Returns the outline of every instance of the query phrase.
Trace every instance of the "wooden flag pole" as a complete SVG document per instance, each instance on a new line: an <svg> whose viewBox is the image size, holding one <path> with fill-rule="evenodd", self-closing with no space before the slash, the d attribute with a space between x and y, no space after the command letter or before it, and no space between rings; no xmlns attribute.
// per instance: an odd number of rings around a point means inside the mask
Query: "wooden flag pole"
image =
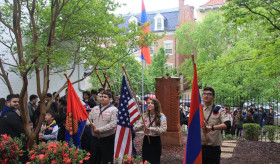
<svg viewBox="0 0 280 164"><path fill-rule="evenodd" d="M122 68L126 76L126 78L127 78L131 89L133 93L134 99L136 100L138 112L140 113L140 116L142 120L144 125L144 129L148 128L146 127L144 119L142 113L141 115L141 110L139 108L138 99L137 101L136 95L133 88L130 80L127 73L125 68L123 64L122 67ZM150 145L150 139L148 133L147 136L147 137Z"/></svg>
<svg viewBox="0 0 280 164"><path fill-rule="evenodd" d="M207 124L205 120L203 120L203 125L202 126L204 127L204 131L203 129L205 139L206 145L208 144L207 133L206 124ZM191 55L193 64L194 66L195 64L194 54ZM202 113L202 114L204 118L204 113Z"/></svg>

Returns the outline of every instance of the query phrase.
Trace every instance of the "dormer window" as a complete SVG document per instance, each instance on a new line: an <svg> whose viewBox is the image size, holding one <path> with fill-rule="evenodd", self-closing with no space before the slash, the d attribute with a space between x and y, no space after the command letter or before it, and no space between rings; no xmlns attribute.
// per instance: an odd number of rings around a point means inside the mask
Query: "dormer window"
<svg viewBox="0 0 280 164"><path fill-rule="evenodd" d="M132 16L128 21L130 22L128 23L133 23L138 24L138 19L136 17Z"/></svg>
<svg viewBox="0 0 280 164"><path fill-rule="evenodd" d="M159 13L157 14L156 15L154 18L155 22L155 31L160 30L164 30L164 16Z"/></svg>

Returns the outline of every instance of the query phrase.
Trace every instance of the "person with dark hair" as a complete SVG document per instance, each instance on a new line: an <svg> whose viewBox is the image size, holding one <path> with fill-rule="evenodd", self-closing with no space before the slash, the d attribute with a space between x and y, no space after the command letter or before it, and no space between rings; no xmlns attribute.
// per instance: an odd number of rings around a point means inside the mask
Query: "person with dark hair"
<svg viewBox="0 0 280 164"><path fill-rule="evenodd" d="M56 121L58 126L59 126L58 137L57 135L57 140L63 142L61 141L65 141L65 131L66 119L67 103L66 99L64 98L62 98L59 100L58 107L59 114Z"/></svg>
<svg viewBox="0 0 280 164"><path fill-rule="evenodd" d="M58 104L57 103L53 101L53 103L52 101L49 109L54 111L55 113L58 112ZM51 100L52 100L53 96L51 93L47 93L46 98L45 96L46 104L47 106L48 104Z"/></svg>
<svg viewBox="0 0 280 164"><path fill-rule="evenodd" d="M19 106L19 99L18 95L14 94L11 94L7 96L7 102L6 106L2 109L0 117L0 134L6 134L12 137L21 137L19 136L23 133L25 133L24 130L21 118L17 112L16 111L18 110Z"/></svg>
<svg viewBox="0 0 280 164"><path fill-rule="evenodd" d="M0 98L0 113L5 106L6 106L6 102L5 98Z"/></svg>
<svg viewBox="0 0 280 164"><path fill-rule="evenodd" d="M94 108L92 107L96 106L96 104L93 99L90 99L90 95L91 96L89 91L84 91L83 94L83 102L88 105L91 107L89 108Z"/></svg>
<svg viewBox="0 0 280 164"><path fill-rule="evenodd" d="M41 129L39 135L39 140L47 142L56 142L57 140L58 130L58 126L56 125L56 121L54 119L54 115L55 115L54 111L50 110L49 109L46 113L45 118L45 122L42 124Z"/></svg>
<svg viewBox="0 0 280 164"><path fill-rule="evenodd" d="M254 108L254 112L253 117L254 123L255 123L259 124L260 122L260 115L261 115L259 111L258 112L256 108Z"/></svg>
<svg viewBox="0 0 280 164"><path fill-rule="evenodd" d="M34 120L33 117L34 113L37 108L38 96L33 94L33 96L32 94L29 98L28 106L29 116L29 121L32 121L34 124Z"/></svg>
<svg viewBox="0 0 280 164"><path fill-rule="evenodd" d="M236 133L236 137L241 137L241 132L243 128L244 121L244 117L241 110L240 109L239 107L237 110L237 113L235 117L235 121L236 125L235 125L237 130Z"/></svg>
<svg viewBox="0 0 280 164"><path fill-rule="evenodd" d="M264 107L260 107L259 109L260 115L260 121L259 119L260 122L259 123L261 127L265 126L266 124L267 115L263 108Z"/></svg>
<svg viewBox="0 0 280 164"><path fill-rule="evenodd" d="M19 110L18 112L19 106L19 95L17 94L11 94L7 96L6 102L6 106L2 109L0 117L0 134L6 134L11 137L13 138L15 137L20 138L22 134L25 135L25 133L22 120L19 114ZM26 142L25 137L22 141L23 147L24 152L22 157L20 157L20 161L23 163L27 162L28 158L26 151Z"/></svg>
<svg viewBox="0 0 280 164"><path fill-rule="evenodd" d="M117 108L110 104L111 100L112 100L112 96L111 92L107 91L104 91L101 96L101 103L99 106L95 106L91 111L89 115L89 120L92 122L87 121L87 125L90 125L92 128L92 133L91 146L90 148L91 152L90 163L98 164L105 163L113 163L114 161L113 157L114 155L114 147L115 133L117 121Z"/></svg>
<svg viewBox="0 0 280 164"><path fill-rule="evenodd" d="M267 119L267 125L274 125L274 112L273 108L270 108Z"/></svg>
<svg viewBox="0 0 280 164"><path fill-rule="evenodd" d="M101 95L104 91L104 88L99 88L98 93L99 94Z"/></svg>
<svg viewBox="0 0 280 164"><path fill-rule="evenodd" d="M250 111L251 115L254 115L254 107L252 103L249 108L249 113Z"/></svg>
<svg viewBox="0 0 280 164"><path fill-rule="evenodd" d="M58 104L60 97L59 93L55 98L55 102ZM54 97L57 92L53 92L53 97Z"/></svg>
<svg viewBox="0 0 280 164"><path fill-rule="evenodd" d="M215 94L215 92L213 88L209 87L205 87L203 91L203 95L202 97L204 102L203 111L205 126L202 126L201 133L202 155L202 160L203 164L219 164L220 162L221 150L221 142L222 138L221 134L221 130L229 129L231 127L231 123L229 119L229 116L223 112L221 107L214 104Z"/></svg>
<svg viewBox="0 0 280 164"><path fill-rule="evenodd" d="M119 104L120 96L115 96L114 101L114 105L117 109L119 106Z"/></svg>
<svg viewBox="0 0 280 164"><path fill-rule="evenodd" d="M93 99L93 100L97 106L98 105L100 104L100 97L98 96L98 92L95 90L91 90L91 99Z"/></svg>
<svg viewBox="0 0 280 164"><path fill-rule="evenodd" d="M142 119L141 119L137 122L133 129L136 131L144 130L145 135L143 140L142 151L142 155L143 161L148 161L152 164L159 164L160 162L160 158L162 150L161 140L160 135L166 132L167 128L167 121L166 116L162 113L161 112L161 107L160 103L157 99L153 98L149 98L151 99L148 102L148 109L144 115L143 114L144 119L144 123ZM148 135L150 139L150 143L149 144L148 139Z"/></svg>
<svg viewBox="0 0 280 164"><path fill-rule="evenodd" d="M246 111L247 112L246 117L244 120L244 123L254 123L253 117L251 113L252 112Z"/></svg>

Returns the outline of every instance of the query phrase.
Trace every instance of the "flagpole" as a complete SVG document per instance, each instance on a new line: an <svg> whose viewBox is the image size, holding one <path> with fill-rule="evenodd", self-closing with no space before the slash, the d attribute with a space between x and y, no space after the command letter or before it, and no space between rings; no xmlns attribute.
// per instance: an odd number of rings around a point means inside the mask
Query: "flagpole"
<svg viewBox="0 0 280 164"><path fill-rule="evenodd" d="M203 124L202 127L203 125L205 130L203 130L204 135L205 139L206 146L208 143L207 134L206 129L207 131L206 127L206 123L207 124L205 120L203 120ZM193 53L191 56L193 64L193 65L197 64L195 62L194 55ZM204 119L205 118L204 115L203 111L202 114Z"/></svg>
<svg viewBox="0 0 280 164"><path fill-rule="evenodd" d="M147 128L145 124L145 123L142 113L141 115L141 111L139 111L139 105L138 101L136 97L136 95L133 88L130 80L127 73L125 68L123 64L122 67L122 68L126 76L126 78L127 78L131 89L133 93L133 95L137 104L137 108L139 113L140 113L140 116L143 122L145 128ZM149 143L150 145L150 139L148 135L147 135Z"/></svg>
<svg viewBox="0 0 280 164"><path fill-rule="evenodd" d="M142 97L141 95L142 103L143 103L142 106L142 114L144 114L144 104L145 106L144 97L144 73L143 72L144 68L143 70L144 61L142 58Z"/></svg>

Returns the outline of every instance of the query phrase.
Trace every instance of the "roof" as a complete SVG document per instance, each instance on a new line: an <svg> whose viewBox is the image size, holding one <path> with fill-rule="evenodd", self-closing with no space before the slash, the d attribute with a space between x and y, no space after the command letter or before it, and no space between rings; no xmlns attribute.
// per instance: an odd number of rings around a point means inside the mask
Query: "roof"
<svg viewBox="0 0 280 164"><path fill-rule="evenodd" d="M201 7L211 6L220 5L226 4L225 0L211 0L205 4L200 6Z"/></svg>
<svg viewBox="0 0 280 164"><path fill-rule="evenodd" d="M147 18L150 24L151 33L152 32L160 32L159 30L155 31L155 22L154 18L159 12L164 18L164 30L160 30L163 31L175 31L178 23L179 12L179 8L171 8L173 9L160 10L148 12L145 14L147 14ZM129 24L128 20L133 16L137 18L140 23L141 21L141 13L138 13L134 14L124 15L125 23L119 25L119 27L123 27L128 28L128 24Z"/></svg>

